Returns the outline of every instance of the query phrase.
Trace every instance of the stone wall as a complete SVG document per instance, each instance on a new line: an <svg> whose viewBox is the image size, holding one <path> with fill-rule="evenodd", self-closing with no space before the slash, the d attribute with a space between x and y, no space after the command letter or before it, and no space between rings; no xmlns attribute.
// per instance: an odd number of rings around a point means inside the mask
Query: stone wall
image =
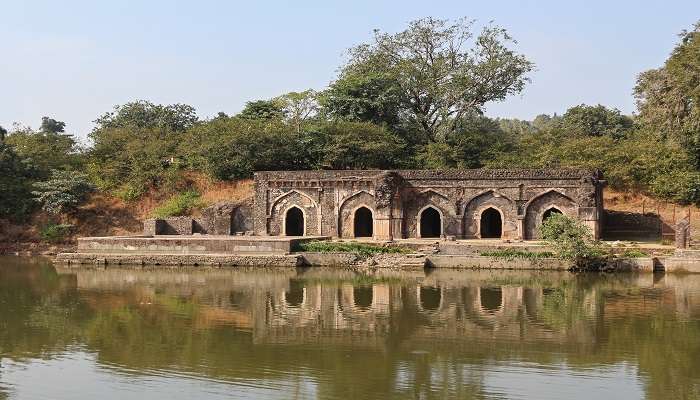
<svg viewBox="0 0 700 400"><path fill-rule="evenodd" d="M285 217L292 207L298 207L304 214L304 234L349 238L355 236L353 224L356 210L366 206L372 213L374 237L380 239L421 237L421 218L428 209L434 209L439 216L439 236L453 236L459 238L481 238L481 226L486 209L492 215L500 215L500 228L501 237L505 239L535 239L545 212L552 210L577 218L591 228L597 237L601 229L603 179L598 171L564 169L522 170L419 170L373 171L279 171L259 172L255 174L255 202L253 214L254 229L257 235L284 235Z"/></svg>
<svg viewBox="0 0 700 400"><path fill-rule="evenodd" d="M620 211L606 210L604 215L603 236L606 239L632 239L657 240L661 238L662 221L658 215L653 213L640 213Z"/></svg>
<svg viewBox="0 0 700 400"><path fill-rule="evenodd" d="M144 235L148 236L161 235L190 235L195 234L226 235L253 232L253 202L251 198L240 202L220 202L204 209L199 217L173 217L158 219L149 219L144 221Z"/></svg>

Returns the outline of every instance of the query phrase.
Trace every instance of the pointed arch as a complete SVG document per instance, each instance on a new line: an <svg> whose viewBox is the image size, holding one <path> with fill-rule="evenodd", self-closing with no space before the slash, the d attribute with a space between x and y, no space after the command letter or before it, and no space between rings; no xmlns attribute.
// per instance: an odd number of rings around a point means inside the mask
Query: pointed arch
<svg viewBox="0 0 700 400"><path fill-rule="evenodd" d="M294 189L280 195L274 199L271 203L270 209L272 210L279 203L286 198L297 194L309 200L314 208L317 206L317 203L312 197L305 193L295 189Z"/></svg>
<svg viewBox="0 0 700 400"><path fill-rule="evenodd" d="M500 238L510 238L517 237L518 229L516 204L508 197L493 189L489 189L481 192L471 198L464 206L463 221L463 236L466 238L482 238L482 217L484 212L490 208L495 210L500 214L501 226Z"/></svg>
<svg viewBox="0 0 700 400"><path fill-rule="evenodd" d="M287 222L288 212L291 207L297 207L303 213L304 227L304 235L313 235L320 234L320 208L315 200L309 195L301 191L295 190L291 190L281 195L276 197L272 203L269 212L267 224L267 233L272 236L283 235L287 234Z"/></svg>
<svg viewBox="0 0 700 400"><path fill-rule="evenodd" d="M444 194L437 191L431 188L419 191L419 195L423 196L427 196L434 195L443 199L446 201L449 201L449 197Z"/></svg>
<svg viewBox="0 0 700 400"><path fill-rule="evenodd" d="M490 206L481 211L479 221L479 237L483 239L487 238L492 239L501 238L503 233L503 225L504 219L503 212L496 207Z"/></svg>
<svg viewBox="0 0 700 400"><path fill-rule="evenodd" d="M420 209L417 215L417 219L416 223L417 229L417 238L437 238L444 235L444 230L445 220L443 211L438 207L432 204L429 204Z"/></svg>
<svg viewBox="0 0 700 400"><path fill-rule="evenodd" d="M525 204L524 239L532 240L540 238L539 229L543 221L544 213L551 209L555 209L565 215L572 217L577 217L578 208L578 204L570 197L558 190L550 189L534 197Z"/></svg>
<svg viewBox="0 0 700 400"><path fill-rule="evenodd" d="M363 237L373 238L374 234L374 213L371 208L363 204L356 207L353 211L353 234L354 238Z"/></svg>
<svg viewBox="0 0 700 400"><path fill-rule="evenodd" d="M288 236L306 236L306 225L307 217L304 209L296 205L291 205L283 212L283 235Z"/></svg>
<svg viewBox="0 0 700 400"><path fill-rule="evenodd" d="M355 237L355 221L356 211L362 207L366 208L371 212L372 224L374 224L376 213L376 203L375 196L366 190L361 190L346 197L339 204L337 217L338 231L338 236L344 238L351 238ZM372 225L371 230L374 231L374 226Z"/></svg>

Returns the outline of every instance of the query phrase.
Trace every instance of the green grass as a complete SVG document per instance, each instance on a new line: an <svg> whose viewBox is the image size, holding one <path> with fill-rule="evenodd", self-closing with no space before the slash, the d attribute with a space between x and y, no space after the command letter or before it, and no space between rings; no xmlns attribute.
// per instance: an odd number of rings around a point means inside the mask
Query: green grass
<svg viewBox="0 0 700 400"><path fill-rule="evenodd" d="M378 254L404 254L411 253L412 249L396 246L386 246L354 242L339 242L317 241L301 242L297 246L297 251L328 253L350 253L355 254L360 257L369 257Z"/></svg>
<svg viewBox="0 0 700 400"><path fill-rule="evenodd" d="M153 215L154 218L164 218L189 215L194 209L200 208L205 205L198 192L191 190L175 195L155 209L154 208Z"/></svg>
<svg viewBox="0 0 700 400"><path fill-rule="evenodd" d="M548 251L542 252L535 252L524 250L519 250L511 248L503 249L488 251L484 251L480 252L480 256L499 258L510 259L508 260L517 259L534 259L551 258L556 257L554 253Z"/></svg>
<svg viewBox="0 0 700 400"><path fill-rule="evenodd" d="M649 254L639 249L629 249L624 251L624 252L620 254L620 257L625 258L638 258L649 257Z"/></svg>

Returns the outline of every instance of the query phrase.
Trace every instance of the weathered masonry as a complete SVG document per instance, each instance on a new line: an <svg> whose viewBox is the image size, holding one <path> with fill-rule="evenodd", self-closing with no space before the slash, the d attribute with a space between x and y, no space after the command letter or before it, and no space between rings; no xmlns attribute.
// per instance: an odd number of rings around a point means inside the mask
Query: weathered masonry
<svg viewBox="0 0 700 400"><path fill-rule="evenodd" d="M539 225L553 213L562 213L579 219L592 229L596 237L600 235L603 211L602 193L605 184L599 171L562 169L522 170L480 170L408 170L278 171L259 172L255 174L254 228L256 235L289 236L303 236L318 235L345 238L367 237L381 239L453 237L471 239L480 238L537 239Z"/></svg>

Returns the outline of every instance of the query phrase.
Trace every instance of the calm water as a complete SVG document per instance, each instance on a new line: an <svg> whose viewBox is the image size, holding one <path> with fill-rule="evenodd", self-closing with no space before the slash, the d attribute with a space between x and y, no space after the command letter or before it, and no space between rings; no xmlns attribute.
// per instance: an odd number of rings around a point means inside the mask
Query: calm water
<svg viewBox="0 0 700 400"><path fill-rule="evenodd" d="M233 398L266 399L444 399L700 399L700 276L643 275L587 276L553 273L443 271L379 272L373 274L319 269L295 270L61 270L44 261L0 257L0 399L214 399Z"/></svg>

